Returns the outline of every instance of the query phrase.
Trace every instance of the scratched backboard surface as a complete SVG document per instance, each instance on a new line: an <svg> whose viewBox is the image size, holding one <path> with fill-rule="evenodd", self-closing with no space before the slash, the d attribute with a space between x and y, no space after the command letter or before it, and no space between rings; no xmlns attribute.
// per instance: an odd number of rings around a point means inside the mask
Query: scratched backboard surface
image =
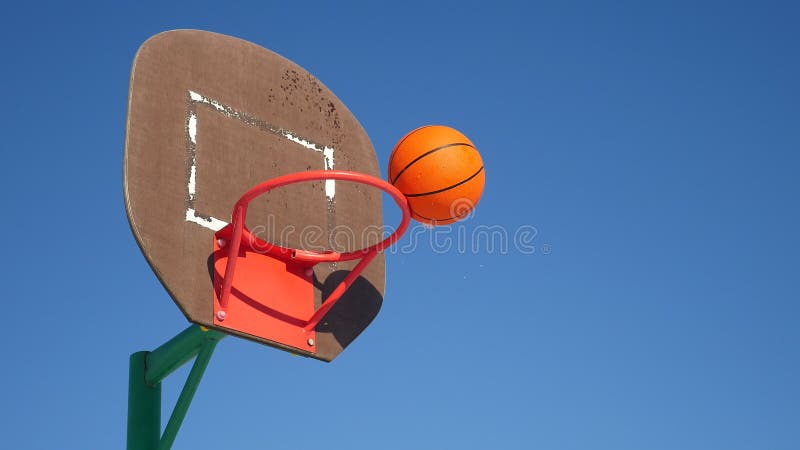
<svg viewBox="0 0 800 450"><path fill-rule="evenodd" d="M257 45L228 36L195 30L162 32L143 44L135 58L131 75L124 161L124 196L131 229L148 263L189 322L213 328L213 234L228 223L234 202L250 187L278 175L307 170L346 170L381 176L370 140L351 112L326 86L293 62ZM252 202L246 225L260 238L283 245L310 250L352 250L379 242L382 223L380 192L360 185L329 180L290 186L270 193ZM365 329L380 309L384 290L385 261L380 254L318 327L315 353L286 349L327 361L332 360ZM316 265L315 302L317 306L357 262ZM280 344L253 336L234 333L280 348ZM147 320L147 304L153 299L142 299L142 320Z"/></svg>

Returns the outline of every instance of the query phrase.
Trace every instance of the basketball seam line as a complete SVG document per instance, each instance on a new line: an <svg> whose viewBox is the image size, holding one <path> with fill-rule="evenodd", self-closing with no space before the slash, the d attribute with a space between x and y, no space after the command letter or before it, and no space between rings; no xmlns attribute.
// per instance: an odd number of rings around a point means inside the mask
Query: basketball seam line
<svg viewBox="0 0 800 450"><path fill-rule="evenodd" d="M437 190L429 192L414 194L409 194L403 193L407 197L418 197L440 193L456 187L466 183L478 175L485 169L482 165L478 170L478 171L473 174L469 177L453 185Z"/></svg>
<svg viewBox="0 0 800 450"><path fill-rule="evenodd" d="M448 220L457 219L463 218L465 216L457 216L446 218L430 218L422 215L412 210L413 214L423 219L424 219L435 222Z"/></svg>
<svg viewBox="0 0 800 450"><path fill-rule="evenodd" d="M426 128L432 127L434 125L426 125L418 128L410 132L403 137L395 146L390 155L389 162L390 162L389 166L389 170L391 170L391 163L398 148L400 148L403 143L417 131ZM388 173L387 179L391 180L391 173Z"/></svg>
<svg viewBox="0 0 800 450"><path fill-rule="evenodd" d="M412 165L424 157L430 154L450 147L459 146L467 146L476 150L474 146L468 143L452 143L446 145L435 148L424 153L413 160L404 167L394 178L391 182L393 184L397 181L402 174Z"/></svg>

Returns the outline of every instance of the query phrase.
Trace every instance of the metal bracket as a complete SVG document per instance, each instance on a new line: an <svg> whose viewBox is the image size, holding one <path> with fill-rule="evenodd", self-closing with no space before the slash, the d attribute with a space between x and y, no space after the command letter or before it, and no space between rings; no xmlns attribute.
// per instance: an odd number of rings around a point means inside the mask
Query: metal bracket
<svg viewBox="0 0 800 450"><path fill-rule="evenodd" d="M127 450L166 450L171 448L197 389L217 343L225 334L203 327L192 325L176 336L152 352L144 351L133 353L130 358L127 443ZM192 358L196 357L193 365L163 433L161 433L161 381Z"/></svg>

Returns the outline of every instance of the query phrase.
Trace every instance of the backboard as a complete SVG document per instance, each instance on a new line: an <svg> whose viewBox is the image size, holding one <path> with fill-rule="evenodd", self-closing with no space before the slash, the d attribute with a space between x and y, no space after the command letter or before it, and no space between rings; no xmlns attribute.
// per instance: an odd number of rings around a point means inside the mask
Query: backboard
<svg viewBox="0 0 800 450"><path fill-rule="evenodd" d="M314 170L347 170L380 177L380 171L370 140L351 112L327 87L298 65L262 47L229 36L194 30L179 30L158 34L144 43L136 55L131 74L124 158L124 195L129 222L135 239L153 270L188 321L328 362L333 359L369 325L380 309L384 293L385 261L380 253L316 327L313 344L292 346L227 327L214 320L215 233L231 222L231 209L241 195L257 183L286 174ZM298 249L349 251L381 241L382 216L380 191L345 181L324 180L283 187L253 201L245 225L263 240ZM311 275L316 309L358 261L316 264ZM270 292L267 279L263 288Z"/></svg>

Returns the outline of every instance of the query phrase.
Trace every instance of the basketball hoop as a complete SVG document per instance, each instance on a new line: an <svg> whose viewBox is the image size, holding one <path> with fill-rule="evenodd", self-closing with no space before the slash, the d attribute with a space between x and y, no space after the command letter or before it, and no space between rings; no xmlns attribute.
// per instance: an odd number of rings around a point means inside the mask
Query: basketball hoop
<svg viewBox="0 0 800 450"><path fill-rule="evenodd" d="M285 345L313 350L313 338L307 337L325 315L338 301L378 253L395 243L408 228L411 214L406 197L395 187L382 179L356 172L328 170L317 170L284 175L261 183L248 190L234 205L231 223L215 234L215 264L225 258L225 272L220 275L215 269L215 324L236 329L249 334L256 334L248 328L257 327L261 333L263 327L271 327L274 340ZM245 224L248 205L255 198L277 188L295 183L316 180L335 180L355 182L379 188L391 196L401 209L402 217L399 227L382 241L363 249L345 252L326 251L322 252L294 249L267 242L250 233ZM263 272L263 278L269 280L285 297L269 295L271 305L262 305L262 309L269 318L261 321L253 317L234 317L228 309L231 303L232 289L241 292L254 284L263 282L251 276L237 277L237 267L244 264L249 265L248 274ZM351 261L361 259L324 301L318 310L314 311L313 296L313 266L319 263ZM302 302L307 312L309 306L313 313L306 319L282 310L298 312L297 302ZM286 327L276 326L276 322L283 322ZM295 337L292 329L301 332Z"/></svg>

